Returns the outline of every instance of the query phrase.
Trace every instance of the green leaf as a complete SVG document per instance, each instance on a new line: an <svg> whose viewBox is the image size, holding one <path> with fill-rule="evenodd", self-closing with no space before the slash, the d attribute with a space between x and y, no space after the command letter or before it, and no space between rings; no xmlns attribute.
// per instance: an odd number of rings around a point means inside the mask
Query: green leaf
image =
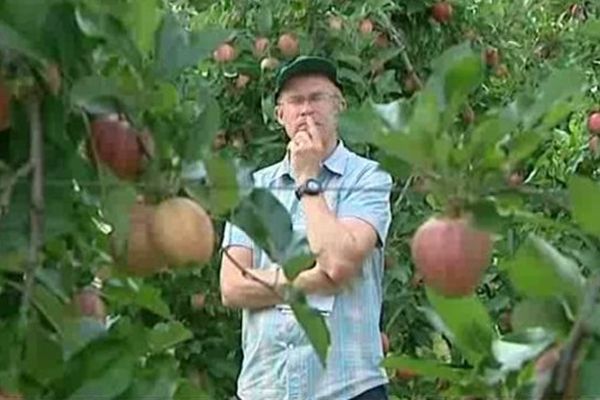
<svg viewBox="0 0 600 400"><path fill-rule="evenodd" d="M288 253L285 257L285 261L283 264L283 270L286 277L289 281L293 281L299 273L311 267L315 264L315 257L310 250L306 237L295 235L292 243L288 249Z"/></svg>
<svg viewBox="0 0 600 400"><path fill-rule="evenodd" d="M155 33L160 23L160 8L157 0L134 0L129 3L128 12L124 18L128 27L132 33L133 38L140 52L145 55L153 49Z"/></svg>
<svg viewBox="0 0 600 400"><path fill-rule="evenodd" d="M486 159L492 158L496 150L498 145L502 138L516 127L516 124L509 119L501 116L492 116L478 123L471 133L467 146L468 148L467 152L470 158L476 163L481 163L487 166ZM487 157L482 157L483 153Z"/></svg>
<svg viewBox="0 0 600 400"><path fill-rule="evenodd" d="M370 103L373 111L378 116L380 120L384 122L389 130L393 132L404 131L408 122L409 114L409 106L405 99L400 99L387 103ZM373 124L373 121L365 121L365 123Z"/></svg>
<svg viewBox="0 0 600 400"><path fill-rule="evenodd" d="M167 114L172 113L174 109L178 106L180 99L176 88L173 84L165 82L158 82L155 87L152 88L149 95L149 106L152 110L154 112L161 114Z"/></svg>
<svg viewBox="0 0 600 400"><path fill-rule="evenodd" d="M142 57L127 30L119 19L107 12L101 12L97 9L93 11L80 2L75 13L77 22L80 28L87 36L99 38L106 40L109 44L111 48L116 49L118 53L131 63L137 69L141 69L142 65Z"/></svg>
<svg viewBox="0 0 600 400"><path fill-rule="evenodd" d="M135 366L135 360L126 353L109 363L98 373L90 377L86 380L69 396L67 400L85 400L97 398L100 393L103 399L110 400L115 398L125 391L132 382Z"/></svg>
<svg viewBox="0 0 600 400"><path fill-rule="evenodd" d="M586 358L581 363L577 372L578 381L577 396L582 399L594 399L600 397L600 381L598 378L598 372L600 368L600 342L596 339L591 345L589 350L587 350Z"/></svg>
<svg viewBox="0 0 600 400"><path fill-rule="evenodd" d="M596 18L594 19L590 18L587 22L580 27L580 31L583 35L587 36L592 39L600 39L600 19Z"/></svg>
<svg viewBox="0 0 600 400"><path fill-rule="evenodd" d="M517 371L522 368L523 364L536 357L546 349L555 339L554 335L543 330L534 328L526 331L508 335L500 339L493 340L492 348L495 359L502 364L501 371L505 372L512 371Z"/></svg>
<svg viewBox="0 0 600 400"><path fill-rule="evenodd" d="M69 319L65 321L62 345L63 349L63 356L65 360L68 360L89 344L98 339L105 337L107 333L106 327L99 321L93 318L84 317L82 318Z"/></svg>
<svg viewBox="0 0 600 400"><path fill-rule="evenodd" d="M64 316L66 311L66 306L53 294L40 284L34 286L32 296L32 302L35 306L48 321L57 332L62 335L63 333Z"/></svg>
<svg viewBox="0 0 600 400"><path fill-rule="evenodd" d="M273 17L271 9L272 6L267 5L263 1L257 11L256 22L258 31L260 34L268 36L271 33L273 24Z"/></svg>
<svg viewBox="0 0 600 400"><path fill-rule="evenodd" d="M277 263L282 264L285 260L287 253L287 249L292 240L292 224L290 216L287 210L275 196L267 190L261 188L259 189L254 189L248 196L243 198L232 217L232 223L241 229L262 249L266 252L270 259Z"/></svg>
<svg viewBox="0 0 600 400"><path fill-rule="evenodd" d="M206 399L210 398L209 394L194 384L188 381L183 381L178 387L176 392L173 398L175 400L181 400L202 399Z"/></svg>
<svg viewBox="0 0 600 400"><path fill-rule="evenodd" d="M326 361L330 344L330 333L323 316L316 310L310 308L306 302L302 301L292 302L291 307L297 320L302 327L316 352L323 368L326 368Z"/></svg>
<svg viewBox="0 0 600 400"><path fill-rule="evenodd" d="M449 298L438 295L432 290L427 288L427 296L434 309L437 313L449 331L454 335L452 339L463 352L465 356L473 365L477 365L481 361L490 354L492 340L496 337L492 328L493 324L485 306L475 297Z"/></svg>
<svg viewBox="0 0 600 400"><path fill-rule="evenodd" d="M514 287L518 292L525 296L537 298L550 298L563 295L578 304L583 290L584 280L575 262L567 258L546 241L534 235L530 235L518 250L513 260L506 263L505 268Z"/></svg>
<svg viewBox="0 0 600 400"><path fill-rule="evenodd" d="M600 335L600 308L596 307L592 312L588 321L589 326L591 331L598 335Z"/></svg>
<svg viewBox="0 0 600 400"><path fill-rule="evenodd" d="M447 365L443 364L436 360L416 359L406 356L391 356L384 359L381 365L386 368L394 368L405 369L424 377L444 379L449 381L458 383L467 377L470 371L451 367Z"/></svg>
<svg viewBox="0 0 600 400"><path fill-rule="evenodd" d="M79 79L73 85L71 89L71 101L76 105L83 108L92 113L105 113L120 110L124 107L131 108L134 104L131 97L124 94L115 80L98 76L88 76Z"/></svg>
<svg viewBox="0 0 600 400"><path fill-rule="evenodd" d="M14 29L33 42L40 43L43 33L43 27L48 15L51 6L58 2L57 0L3 0L0 4L0 18L10 24Z"/></svg>
<svg viewBox="0 0 600 400"><path fill-rule="evenodd" d="M526 131L524 132L520 132L512 138L507 146L508 148L508 162L514 165L520 161L528 158L539 146L546 138L543 132L537 131Z"/></svg>
<svg viewBox="0 0 600 400"><path fill-rule="evenodd" d="M237 178L236 169L230 159L223 158L216 155L212 155L205 158L205 163L208 175L209 184L210 208L212 212L217 215L222 215L229 211L237 206L240 200L239 191L239 186Z"/></svg>
<svg viewBox="0 0 600 400"><path fill-rule="evenodd" d="M523 127L526 131L530 129L547 113L553 114L557 107L562 108L567 104L582 97L585 92L587 86L585 73L575 68L554 71L540 86L535 94L534 103L526 110L522 116ZM550 120L542 125L541 129L546 129L550 127L549 123L554 122L554 118ZM574 108L574 103L570 106Z"/></svg>
<svg viewBox="0 0 600 400"><path fill-rule="evenodd" d="M123 305L136 305L146 309L164 318L170 318L171 314L168 304L162 299L160 289L154 287L146 283L138 285L130 279L121 280L111 279L107 283L104 289L105 295L113 302Z"/></svg>
<svg viewBox="0 0 600 400"><path fill-rule="evenodd" d="M192 125L185 143L185 149L184 153L187 160L195 160L201 157L203 151L209 147L216 136L221 125L221 110L218 101L212 95L205 93L200 104L201 110L197 118Z"/></svg>
<svg viewBox="0 0 600 400"><path fill-rule="evenodd" d="M504 226L504 219L498 212L496 205L492 200L486 199L481 199L467 206L466 208L473 213L474 225L481 229L487 230L491 232L500 231Z"/></svg>
<svg viewBox="0 0 600 400"><path fill-rule="evenodd" d="M422 137L423 146L431 146L441 127L438 101L437 97L431 88L426 88L417 95L416 103L409 122L410 130L410 136Z"/></svg>
<svg viewBox="0 0 600 400"><path fill-rule="evenodd" d="M158 33L158 40L156 44L156 50L155 73L159 76L165 79L171 79L175 77L184 69L195 65L211 55L213 50L230 36L232 31L223 29L207 29L203 31L189 33L179 24L175 16L171 14L165 14L161 23Z"/></svg>
<svg viewBox="0 0 600 400"><path fill-rule="evenodd" d="M180 343L188 340L193 337L192 332L187 329L180 322L177 321L173 322L156 324L148 335L148 342L152 352L158 353L173 347Z"/></svg>
<svg viewBox="0 0 600 400"><path fill-rule="evenodd" d="M459 109L464 103L471 92L481 85L484 78L484 66L482 57L474 52L470 47L469 43L463 43L449 48L438 58L432 62L434 71L426 86L433 89L443 88L440 104L446 116L445 119L446 123L450 123Z"/></svg>
<svg viewBox="0 0 600 400"><path fill-rule="evenodd" d="M15 30L10 26L5 23L0 21L0 49L11 50L24 55L34 60L39 61L46 59L45 55L28 39Z"/></svg>
<svg viewBox="0 0 600 400"><path fill-rule="evenodd" d="M113 244L118 255L124 254L129 236L130 220L130 212L136 201L137 194L134 187L131 185L122 184L118 186L111 186L102 202L102 208L104 216L113 229L112 234Z"/></svg>
<svg viewBox="0 0 600 400"><path fill-rule="evenodd" d="M119 397L119 400L160 399L172 399L177 389L177 381L179 373L177 362L172 356L156 356L149 358L143 369L136 369L136 373L132 385L124 395Z"/></svg>
<svg viewBox="0 0 600 400"><path fill-rule="evenodd" d="M387 70L380 75L377 79L375 83L376 88L378 95L383 96L392 93L402 93L402 88L398 82L396 76L396 71L392 70Z"/></svg>
<svg viewBox="0 0 600 400"><path fill-rule="evenodd" d="M573 217L582 229L588 233L600 238L600 208L596 206L600 203L600 186L588 178L580 176L572 176L568 183L568 187Z"/></svg>
<svg viewBox="0 0 600 400"><path fill-rule="evenodd" d="M525 299L516 305L511 315L511 324L514 331L523 331L529 328L543 328L552 333L558 337L565 338L569 334L570 324L566 316L562 305L555 299Z"/></svg>
<svg viewBox="0 0 600 400"><path fill-rule="evenodd" d="M27 374L43 385L47 385L62 374L64 367L61 348L55 337L41 326L37 321L30 323L27 334L25 352L24 365L24 369Z"/></svg>
<svg viewBox="0 0 600 400"><path fill-rule="evenodd" d="M30 196L27 185L16 185L13 190L8 209L3 211L0 223L0 254L6 254L17 262L21 261L26 262L27 253L29 241L29 218ZM5 190L4 182L8 183L9 176L2 176L0 183L0 190L3 194ZM8 225L12 229L5 229ZM5 264L0 268L5 269ZM14 268L19 268L16 264Z"/></svg>
<svg viewBox="0 0 600 400"><path fill-rule="evenodd" d="M387 134L387 129L383 121L376 114L375 110L370 103L366 102L359 108L349 109L340 114L339 123L340 134L343 139L349 142L376 144L377 138L381 135ZM391 117L393 121L393 114L387 111L386 115L392 114Z"/></svg>

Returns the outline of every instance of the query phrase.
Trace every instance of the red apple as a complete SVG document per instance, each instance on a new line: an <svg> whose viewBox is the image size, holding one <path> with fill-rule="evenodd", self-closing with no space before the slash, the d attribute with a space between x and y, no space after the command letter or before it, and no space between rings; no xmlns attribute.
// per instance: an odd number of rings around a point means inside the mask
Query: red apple
<svg viewBox="0 0 600 400"><path fill-rule="evenodd" d="M445 1L439 1L433 5L432 10L432 15L435 20L440 23L445 23L449 22L452 17L453 13L453 7L449 2Z"/></svg>
<svg viewBox="0 0 600 400"><path fill-rule="evenodd" d="M587 123L587 127L590 134L599 135L600 135L600 111L599 111L591 113L588 117Z"/></svg>

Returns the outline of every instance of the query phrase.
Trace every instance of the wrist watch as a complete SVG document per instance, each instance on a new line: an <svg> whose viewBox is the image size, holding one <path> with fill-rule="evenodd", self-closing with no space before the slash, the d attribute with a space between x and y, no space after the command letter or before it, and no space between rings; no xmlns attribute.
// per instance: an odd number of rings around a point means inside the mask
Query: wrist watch
<svg viewBox="0 0 600 400"><path fill-rule="evenodd" d="M322 191L322 186L320 181L313 178L308 179L302 184L295 189L295 195L299 201L303 195L310 195L312 196L320 194Z"/></svg>

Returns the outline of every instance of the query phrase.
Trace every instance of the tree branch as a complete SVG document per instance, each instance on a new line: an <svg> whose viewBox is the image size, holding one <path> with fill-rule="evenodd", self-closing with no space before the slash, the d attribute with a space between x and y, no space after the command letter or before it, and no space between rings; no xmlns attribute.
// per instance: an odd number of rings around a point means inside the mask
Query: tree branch
<svg viewBox="0 0 600 400"><path fill-rule="evenodd" d="M13 175L9 177L7 182L4 186L4 190L0 196L0 217L4 216L8 211L14 187L18 182L19 180L23 178L29 174L32 168L32 164L29 160L28 162L21 166Z"/></svg>
<svg viewBox="0 0 600 400"><path fill-rule="evenodd" d="M230 255L227 249L223 249L223 252L225 255L242 274L245 277L251 279L260 284L269 290L280 299L283 301L285 301L284 297L278 292L275 287L254 274L249 268L246 268L240 264Z"/></svg>
<svg viewBox="0 0 600 400"><path fill-rule="evenodd" d="M402 30L394 26L386 13L382 12L378 14L379 21L383 28L385 28L394 44L399 48L401 60L404 65L407 72L412 78L416 86L419 90L423 88L423 84L421 80L418 76L408 55L405 36Z"/></svg>
<svg viewBox="0 0 600 400"><path fill-rule="evenodd" d="M389 17L385 12L381 12L379 15L380 22L387 31L393 43L399 48L401 60L408 74L418 90L421 90L424 86L422 81L419 77L408 55L405 35L402 30L394 26ZM467 113L474 114L472 107L467 103L464 110Z"/></svg>
<svg viewBox="0 0 600 400"><path fill-rule="evenodd" d="M573 373L578 368L576 364L583 344L585 340L590 334L589 323L591 315L595 308L600 297L600 273L596 273L590 279L579 315L570 332L569 337L560 352L560 358L553 370L552 377L542 391L541 399L566 399L571 395L570 390L574 386L573 377L577 375Z"/></svg>
<svg viewBox="0 0 600 400"><path fill-rule="evenodd" d="M26 319L31 297L36 271L40 263L39 251L43 243L44 225L44 169L43 146L43 134L41 120L41 112L40 99L34 95L29 100L27 104L28 117L30 122L30 158L29 163L33 171L31 187L30 230L30 235L29 258L25 274L25 286L23 296L21 315L24 321Z"/></svg>

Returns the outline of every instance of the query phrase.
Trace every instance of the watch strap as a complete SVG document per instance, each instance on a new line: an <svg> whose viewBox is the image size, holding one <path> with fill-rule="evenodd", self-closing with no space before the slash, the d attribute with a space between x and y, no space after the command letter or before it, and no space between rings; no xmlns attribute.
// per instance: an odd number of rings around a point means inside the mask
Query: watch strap
<svg viewBox="0 0 600 400"><path fill-rule="evenodd" d="M322 187L321 182L314 178L310 178L296 188L295 191L296 198L299 200L305 195L319 195L322 191Z"/></svg>

